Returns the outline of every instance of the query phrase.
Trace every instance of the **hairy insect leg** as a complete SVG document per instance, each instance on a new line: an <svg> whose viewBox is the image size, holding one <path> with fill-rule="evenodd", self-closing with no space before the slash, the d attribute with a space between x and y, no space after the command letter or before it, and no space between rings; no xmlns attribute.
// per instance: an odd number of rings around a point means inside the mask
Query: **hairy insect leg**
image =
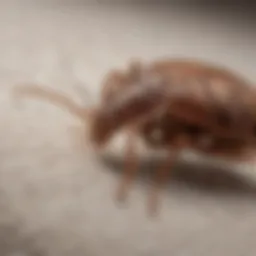
<svg viewBox="0 0 256 256"><path fill-rule="evenodd" d="M133 131L128 131L127 143L125 147L125 162L124 171L122 177L122 179L118 187L116 196L118 201L120 202L124 202L127 198L128 192L138 170L138 158L136 153L136 149L135 132Z"/></svg>

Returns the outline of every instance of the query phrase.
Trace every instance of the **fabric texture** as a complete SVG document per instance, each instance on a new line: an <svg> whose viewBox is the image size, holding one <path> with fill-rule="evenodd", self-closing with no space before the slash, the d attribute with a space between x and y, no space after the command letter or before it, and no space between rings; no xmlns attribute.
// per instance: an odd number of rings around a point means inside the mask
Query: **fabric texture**
<svg viewBox="0 0 256 256"><path fill-rule="evenodd" d="M255 23L250 20L250 14L243 14L241 7L219 8L170 4L124 4L88 2L82 1L0 1L0 77L1 81L0 110L1 125L0 130L1 141L0 152L1 159L0 178L0 256L103 256L140 256L144 255L179 256L255 256L256 216L255 171L253 165L232 166L227 171L218 163L205 163L185 160L172 172L168 188L162 192L158 218L148 218L146 206L149 189L148 182L153 176L149 172L136 180L129 195L128 201L123 207L115 203L114 195L122 170L122 165L113 160L106 163L100 160L86 141L83 123L62 109L42 100L27 98L15 103L10 96L10 90L14 85L30 83L48 87L64 93L82 105L87 106L97 103L102 79L107 72L114 68L125 68L130 59L138 58L146 62L163 57L195 57L225 65L239 72L252 81L256 81L255 68L256 50ZM122 158L123 146L119 144L105 150L108 155Z"/></svg>

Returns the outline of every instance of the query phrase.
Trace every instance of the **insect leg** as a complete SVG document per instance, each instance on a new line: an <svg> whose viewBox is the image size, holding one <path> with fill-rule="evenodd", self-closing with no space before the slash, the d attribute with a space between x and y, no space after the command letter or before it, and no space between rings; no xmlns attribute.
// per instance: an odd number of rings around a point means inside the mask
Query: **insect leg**
<svg viewBox="0 0 256 256"><path fill-rule="evenodd" d="M170 173L170 170L180 155L182 149L187 145L188 141L188 139L184 136L180 136L177 140L172 151L170 149L169 156L167 158L156 172L155 174L154 183L151 189L149 198L148 199L149 214L151 215L155 215L157 213L159 200L158 199L159 190L161 190L167 182L169 173Z"/></svg>
<svg viewBox="0 0 256 256"><path fill-rule="evenodd" d="M125 167L123 174L122 179L117 190L117 192L116 196L118 201L125 201L127 197L128 191L136 174L137 174L138 168L138 159L136 153L136 149L135 132L129 130L128 133L127 142L125 150Z"/></svg>
<svg viewBox="0 0 256 256"><path fill-rule="evenodd" d="M151 215L155 215L157 212L159 200L158 201L159 190L161 190L167 182L169 173L171 168L173 164L176 159L177 158L172 155L165 160L159 169L159 170L156 171L154 179L154 184L153 184L151 189L150 190L150 194L148 200L148 204L149 214ZM176 156L176 151L175 154Z"/></svg>

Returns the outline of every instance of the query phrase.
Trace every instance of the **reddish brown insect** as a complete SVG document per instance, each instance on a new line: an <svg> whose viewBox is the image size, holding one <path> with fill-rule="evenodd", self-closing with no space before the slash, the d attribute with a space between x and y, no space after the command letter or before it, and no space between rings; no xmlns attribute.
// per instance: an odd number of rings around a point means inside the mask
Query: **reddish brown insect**
<svg viewBox="0 0 256 256"><path fill-rule="evenodd" d="M169 152L170 156L156 172L155 183L152 194L149 198L149 206L152 212L156 210L158 189L162 187L171 166L184 148L190 148L205 154L215 155L236 160L246 159L254 150L256 145L256 92L249 82L227 69L203 62L194 60L171 59L156 62L146 65L136 62L131 63L127 72L113 71L108 74L103 84L101 100L97 107L86 109L79 106L60 93L33 86L20 86L14 89L16 94L28 94L42 96L65 107L85 121L89 121L91 141L99 147L103 147L118 131L125 129L130 133L127 143L125 171L117 193L119 199L124 199L137 171L138 160L136 154L136 136L140 135L150 147L165 149Z"/></svg>

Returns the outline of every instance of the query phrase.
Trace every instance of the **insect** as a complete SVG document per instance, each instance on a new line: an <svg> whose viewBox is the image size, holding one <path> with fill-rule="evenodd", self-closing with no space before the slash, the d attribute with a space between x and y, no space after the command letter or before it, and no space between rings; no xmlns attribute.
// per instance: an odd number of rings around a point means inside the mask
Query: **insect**
<svg viewBox="0 0 256 256"><path fill-rule="evenodd" d="M99 104L90 108L81 107L66 96L55 91L36 86L28 85L18 86L13 89L16 96L27 95L39 96L61 105L77 116L83 121L89 125L89 135L90 141L99 148L104 147L117 132L124 130L128 131L128 139L126 145L125 168L122 179L117 190L117 199L124 200L137 173L139 160L136 154L136 136L140 136L148 146L158 149L165 149L168 153L168 157L155 173L155 184L152 188L148 203L150 213L155 213L158 208L158 198L159 190L164 186L171 167L183 151L188 148L206 154L236 160L249 159L256 147L256 92L251 83L227 68L222 67L198 60L178 59L165 59L146 64L136 61L131 62L126 71L117 70L109 72L103 82Z"/></svg>

